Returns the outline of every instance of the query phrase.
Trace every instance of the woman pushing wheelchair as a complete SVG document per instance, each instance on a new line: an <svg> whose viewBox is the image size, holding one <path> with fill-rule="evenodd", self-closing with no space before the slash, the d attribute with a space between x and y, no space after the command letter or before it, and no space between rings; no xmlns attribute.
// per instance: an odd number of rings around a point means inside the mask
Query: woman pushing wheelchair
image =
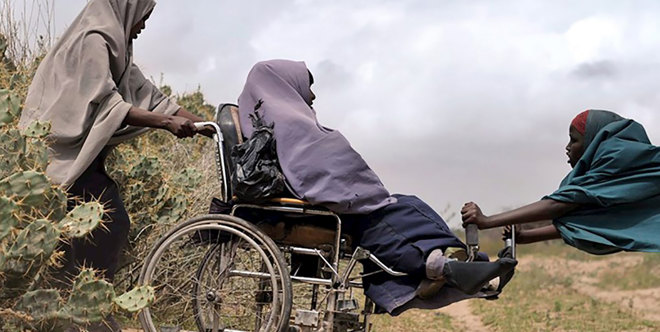
<svg viewBox="0 0 660 332"><path fill-rule="evenodd" d="M464 262L451 257L452 252L464 250L465 246L450 230L445 222L432 208L415 196L390 194L376 175L340 132L320 125L312 106L315 96L312 91L313 77L303 62L272 60L256 64L249 73L244 89L238 100L240 124L245 136L249 137L254 133L251 118L256 108L266 124L272 124L279 164L293 195L312 204L325 207L341 216L344 231L353 235L359 246L369 251L394 270L406 273L405 277L390 277L379 274L363 278L365 293L383 310L395 316L408 308L437 308L462 299L487 296L482 291L491 280L511 273L517 262L511 258L502 258L496 261ZM365 273L374 268L365 263Z"/></svg>

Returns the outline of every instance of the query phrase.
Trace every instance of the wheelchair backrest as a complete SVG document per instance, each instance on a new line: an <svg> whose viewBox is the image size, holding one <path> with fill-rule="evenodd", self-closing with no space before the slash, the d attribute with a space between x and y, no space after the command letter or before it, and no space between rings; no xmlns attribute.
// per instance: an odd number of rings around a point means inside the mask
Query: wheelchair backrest
<svg viewBox="0 0 660 332"><path fill-rule="evenodd" d="M238 106L234 104L227 104L219 104L216 113L216 123L219 125L222 132L223 140L223 148L225 159L224 165L222 165L227 171L229 178L222 181L226 181L228 190L226 199L230 199L233 197L233 193L231 183L231 178L235 170L235 165L232 160L231 155L231 151L234 146L243 142L244 140L240 126L238 111Z"/></svg>

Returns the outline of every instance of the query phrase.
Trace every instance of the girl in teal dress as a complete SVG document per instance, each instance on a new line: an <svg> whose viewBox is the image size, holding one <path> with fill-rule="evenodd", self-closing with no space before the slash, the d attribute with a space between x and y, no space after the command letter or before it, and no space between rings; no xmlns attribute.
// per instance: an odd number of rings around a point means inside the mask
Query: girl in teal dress
<svg viewBox="0 0 660 332"><path fill-rule="evenodd" d="M527 243L562 238L566 243L579 249L594 254L606 254L622 251L660 252L660 147L651 144L642 125L630 119L623 118L613 112L598 110L588 110L579 114L572 122L569 129L570 140L566 148L569 161L573 169L563 180L556 191L537 202L513 210L486 217L477 204L470 202L464 205L461 212L464 225L473 223L482 229L547 220L552 220L552 225L519 231L517 243Z"/></svg>

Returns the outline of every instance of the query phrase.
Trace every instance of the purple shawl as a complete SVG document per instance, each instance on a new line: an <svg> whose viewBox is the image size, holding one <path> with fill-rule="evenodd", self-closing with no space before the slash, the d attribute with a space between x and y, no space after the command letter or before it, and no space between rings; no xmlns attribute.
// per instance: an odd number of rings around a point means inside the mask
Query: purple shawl
<svg viewBox="0 0 660 332"><path fill-rule="evenodd" d="M369 167L360 155L352 148L347 140L339 131L326 128L319 124L315 112L310 106L312 97L309 73L304 63L285 60L273 60L257 63L249 73L244 89L239 98L240 125L246 137L250 137L254 130L248 115L252 113L259 100L264 100L259 112L267 123L274 123L274 132L280 166L295 195L315 205L322 205L337 213L348 214L366 214L396 201L385 188L379 178Z"/></svg>

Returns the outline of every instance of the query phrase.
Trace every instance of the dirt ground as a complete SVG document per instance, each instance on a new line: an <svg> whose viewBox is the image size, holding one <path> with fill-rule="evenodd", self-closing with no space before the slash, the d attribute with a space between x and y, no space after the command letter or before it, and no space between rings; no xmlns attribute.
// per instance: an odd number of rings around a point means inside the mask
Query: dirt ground
<svg viewBox="0 0 660 332"><path fill-rule="evenodd" d="M539 257L529 256L520 258L517 270L524 271L533 268L541 268L553 277L566 277L571 276L575 281L570 285L574 289L584 295L620 306L623 310L631 310L642 318L660 323L660 287L635 290L620 290L604 287L598 285L605 272L622 272L626 269L642 263L643 256L637 256L628 256L624 259L620 256L614 256L610 258L591 261L572 260L558 257ZM469 330L479 332L493 331L482 322L481 318L470 305L472 300L455 303L439 310L439 311L452 317L455 326L463 330Z"/></svg>
<svg viewBox="0 0 660 332"><path fill-rule="evenodd" d="M529 255L519 259L518 271L529 271L533 269L541 269L550 276L556 278L565 278L570 277L573 281L568 287L587 297L619 306L623 310L632 312L635 316L649 321L660 322L660 287L656 287L631 290L623 290L609 286L603 286L603 280L623 272L642 263L643 255L616 255L606 258L579 260L570 259L563 257L544 256L540 257ZM483 332L496 331L493 327L484 323L483 318L473 305L475 300L467 300L433 311L422 311L408 312L397 318L386 318L373 329L378 332L390 332L399 331L409 325L401 320L404 315L415 320L427 320L429 328L433 326L435 317L443 316L449 317L451 330ZM125 332L139 332L142 330L130 329L124 329ZM447 331L447 327L438 329Z"/></svg>

